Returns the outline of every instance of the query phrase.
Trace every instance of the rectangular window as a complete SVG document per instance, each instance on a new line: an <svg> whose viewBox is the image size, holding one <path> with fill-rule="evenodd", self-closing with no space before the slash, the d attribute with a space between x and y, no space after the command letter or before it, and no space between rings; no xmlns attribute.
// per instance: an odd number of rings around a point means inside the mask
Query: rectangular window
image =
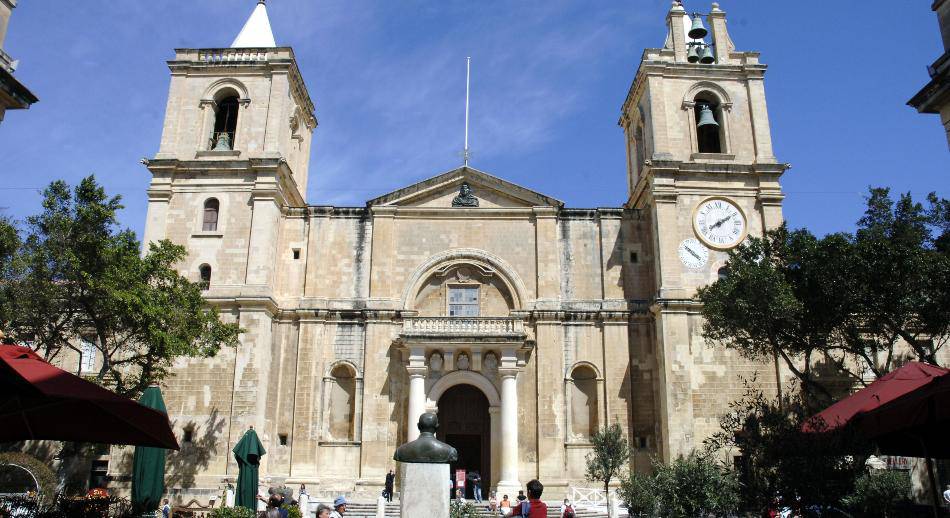
<svg viewBox="0 0 950 518"><path fill-rule="evenodd" d="M478 291L478 286L458 286L449 288L448 296L449 300L449 317L475 317L479 316Z"/></svg>
<svg viewBox="0 0 950 518"><path fill-rule="evenodd" d="M96 366L97 348L93 342L83 338L81 341L80 373L91 373L95 371Z"/></svg>

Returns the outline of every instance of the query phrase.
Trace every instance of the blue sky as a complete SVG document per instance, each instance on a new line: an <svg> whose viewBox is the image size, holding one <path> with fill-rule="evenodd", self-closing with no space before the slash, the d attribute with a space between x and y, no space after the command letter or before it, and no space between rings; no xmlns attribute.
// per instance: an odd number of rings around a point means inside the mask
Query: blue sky
<svg viewBox="0 0 950 518"><path fill-rule="evenodd" d="M595 1L269 0L268 9L278 44L293 46L320 120L313 147L308 202L357 206L378 195L458 166L463 134L465 56L472 56L473 81L471 133L472 166L560 199L572 207L618 206L626 200L623 134L616 122L643 48L663 45L668 0ZM922 198L929 190L950 197L950 154L936 115L919 115L904 103L927 82L925 66L940 56L939 31L928 1L839 3L723 0L731 34L739 50L758 50L769 67L766 84L776 156L794 167L784 176L785 216L793 227L805 226L820 234L851 229L861 214L868 186L884 186ZM57 177L73 183L94 172L110 193L123 196L122 224L142 233L149 173L138 160L155 155L159 141L169 79L166 63L176 47L220 47L229 45L254 7L254 0L85 0L78 2L23 0L14 12L4 49L22 62L16 76L42 100L28 111L9 112L0 127L0 207L18 219L40 210L40 189ZM709 11L710 1L687 0L687 10Z"/></svg>

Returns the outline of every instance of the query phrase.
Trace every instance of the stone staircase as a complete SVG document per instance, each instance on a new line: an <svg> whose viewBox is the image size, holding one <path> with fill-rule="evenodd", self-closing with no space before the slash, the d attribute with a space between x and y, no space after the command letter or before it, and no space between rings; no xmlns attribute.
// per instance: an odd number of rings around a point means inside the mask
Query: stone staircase
<svg viewBox="0 0 950 518"><path fill-rule="evenodd" d="M377 503L363 500L348 502L345 518L376 518ZM607 518L606 508L588 508L580 507L576 509L576 518ZM401 518L398 499L386 504L385 518ZM548 508L548 518L560 518L560 508L561 502L547 502ZM500 513L493 514L488 510L487 504L478 504L478 517L483 518L500 518ZM310 518L315 518L315 513L318 503L310 502ZM625 510L621 512L621 516L626 516Z"/></svg>

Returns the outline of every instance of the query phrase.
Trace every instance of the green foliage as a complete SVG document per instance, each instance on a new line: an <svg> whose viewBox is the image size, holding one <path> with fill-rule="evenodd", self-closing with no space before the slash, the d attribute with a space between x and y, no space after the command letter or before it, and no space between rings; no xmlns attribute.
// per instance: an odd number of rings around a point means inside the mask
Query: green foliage
<svg viewBox="0 0 950 518"><path fill-rule="evenodd" d="M458 499L453 499L450 508L450 518L478 518L478 511L475 505L470 502Z"/></svg>
<svg viewBox="0 0 950 518"><path fill-rule="evenodd" d="M651 516L662 516L672 518L692 518L713 513L716 517L738 510L740 485L734 474L719 465L708 456L694 452L686 457L678 457L669 466L654 458L652 475L633 473L622 481L619 495L626 503L631 514L641 513Z"/></svg>
<svg viewBox="0 0 950 518"><path fill-rule="evenodd" d="M28 454L19 452L5 452L0 454L0 467L9 464L14 464L28 470L36 480L39 486L38 491L39 500L41 505L47 505L51 503L56 495L57 481L56 475L48 465L40 460Z"/></svg>
<svg viewBox="0 0 950 518"><path fill-rule="evenodd" d="M302 518L302 514L299 507L296 505L290 505L286 504L280 507L288 511L288 518Z"/></svg>
<svg viewBox="0 0 950 518"><path fill-rule="evenodd" d="M853 493L844 499L844 505L863 516L899 516L899 505L909 501L911 488L910 476L905 472L888 470L868 475L864 475L857 480Z"/></svg>
<svg viewBox="0 0 950 518"><path fill-rule="evenodd" d="M244 507L219 507L212 510L210 514L210 518L256 518L256 513L253 511Z"/></svg>
<svg viewBox="0 0 950 518"><path fill-rule="evenodd" d="M629 463L629 449L623 430L620 425L615 423L594 433L591 437L593 449L586 457L586 478L590 481L602 481L606 492L609 488L610 481L622 475L624 469Z"/></svg>
<svg viewBox="0 0 950 518"><path fill-rule="evenodd" d="M44 191L43 212L27 219L25 240L17 244L6 268L2 267L4 244L0 248L0 327L19 342L28 342L50 361L67 348L79 352L78 336L96 346L102 364L94 379L123 395L135 397L151 383L164 379L173 360L179 356L212 357L221 346L235 345L240 330L236 325L221 323L217 309L208 307L202 296L200 287L179 274L174 267L188 257L184 248L167 241L151 244L143 258L140 243L131 230L119 230L115 213L122 208L118 197L109 198L92 176L83 179L72 192L65 182L55 181ZM7 225L0 224L0 243L12 243Z"/></svg>
<svg viewBox="0 0 950 518"><path fill-rule="evenodd" d="M936 364L937 352L950 337L950 234L950 203L931 194L928 210L905 194L895 203L886 189L871 189L868 206L856 232L833 234L820 238L803 229L791 231L784 226L768 232L764 238L750 237L747 243L730 251L727 277L699 290L696 298L703 304L705 337L754 359L779 359L802 383L803 392L819 406L830 402L869 372L879 377L902 359L899 343L906 343L914 360Z"/></svg>
<svg viewBox="0 0 950 518"><path fill-rule="evenodd" d="M856 478L863 472L864 461L871 447L861 443L845 431L818 435L801 433L801 424L811 415L800 394L790 393L777 400L766 398L760 390L749 388L745 396L730 405L730 411L720 418L721 431L706 440L706 452L732 456L741 454L739 477L742 484L742 508L758 512L767 509L777 495L783 503L800 502L806 508L816 505L837 507L845 496L851 492Z"/></svg>

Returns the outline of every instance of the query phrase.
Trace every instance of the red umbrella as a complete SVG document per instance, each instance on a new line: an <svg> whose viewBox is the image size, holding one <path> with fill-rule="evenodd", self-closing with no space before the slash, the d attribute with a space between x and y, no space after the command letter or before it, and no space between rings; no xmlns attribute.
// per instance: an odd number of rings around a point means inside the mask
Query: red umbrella
<svg viewBox="0 0 950 518"><path fill-rule="evenodd" d="M49 364L27 347L15 346L0 346L0 423L0 442L35 439L149 446L178 450L179 446L170 426L167 415L120 396Z"/></svg>
<svg viewBox="0 0 950 518"><path fill-rule="evenodd" d="M807 420L801 429L805 432L818 433L837 429L846 426L877 445L880 452L885 454L926 458L926 465L929 476L935 516L939 505L931 458L950 458L950 445L946 439L950 434L950 370L919 362L909 363L883 376L865 388L838 402Z"/></svg>
<svg viewBox="0 0 950 518"><path fill-rule="evenodd" d="M803 431L815 433L834 430L849 425L866 438L876 440L896 434L912 432L920 428L950 427L950 407L946 404L950 398L950 370L919 362L911 362L883 376L865 388L834 404L807 420L803 426ZM887 451L881 452L897 455L919 456L923 453L918 445L894 445ZM948 446L940 442L933 444L935 449L942 448L946 450ZM902 448L915 448L914 452L898 451ZM933 456L938 452L928 449L928 453Z"/></svg>

